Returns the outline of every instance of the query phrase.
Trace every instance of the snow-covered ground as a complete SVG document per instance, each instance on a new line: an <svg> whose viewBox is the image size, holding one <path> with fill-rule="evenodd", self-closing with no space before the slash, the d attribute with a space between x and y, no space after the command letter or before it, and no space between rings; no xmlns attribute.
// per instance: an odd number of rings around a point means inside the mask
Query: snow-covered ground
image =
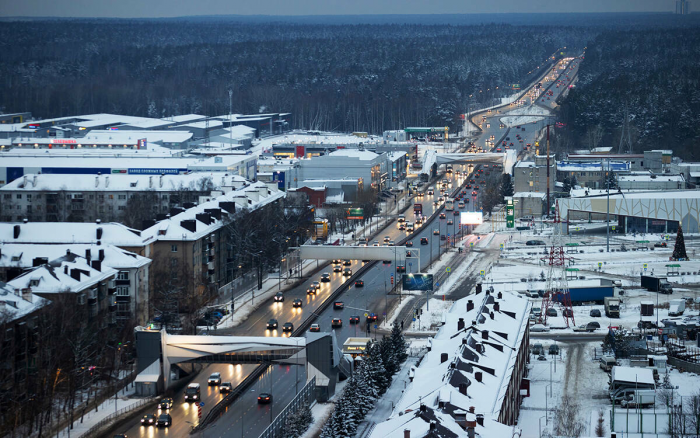
<svg viewBox="0 0 700 438"><path fill-rule="evenodd" d="M510 127L537 122L545 119L537 116L549 116L549 111L541 107L534 105L530 105L515 109L506 113L500 120L503 123L507 126Z"/></svg>

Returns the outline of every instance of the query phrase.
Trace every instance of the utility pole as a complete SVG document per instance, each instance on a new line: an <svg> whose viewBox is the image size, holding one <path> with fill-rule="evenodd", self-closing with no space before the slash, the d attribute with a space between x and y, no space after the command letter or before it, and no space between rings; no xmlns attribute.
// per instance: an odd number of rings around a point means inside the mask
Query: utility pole
<svg viewBox="0 0 700 438"><path fill-rule="evenodd" d="M608 163L606 175L606 186L607 198L606 221L606 252L610 252L609 244L610 232L609 218L610 214L610 198L609 181L610 162L608 158Z"/></svg>
<svg viewBox="0 0 700 438"><path fill-rule="evenodd" d="M546 216L549 217L550 209L550 142L549 129L550 125L547 123L547 147L546 151L547 155L546 163L547 167L547 178L546 185L547 183L546 194L547 201L546 210Z"/></svg>

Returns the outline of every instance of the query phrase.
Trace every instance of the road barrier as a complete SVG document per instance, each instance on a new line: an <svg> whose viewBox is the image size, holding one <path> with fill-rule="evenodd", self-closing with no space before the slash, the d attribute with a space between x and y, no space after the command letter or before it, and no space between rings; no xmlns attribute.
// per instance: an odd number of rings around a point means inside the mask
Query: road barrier
<svg viewBox="0 0 700 438"><path fill-rule="evenodd" d="M287 418L306 405L310 406L315 400L315 390L316 386L314 377L308 381L302 389L272 422L260 436L260 438L276 438L284 436L284 428Z"/></svg>

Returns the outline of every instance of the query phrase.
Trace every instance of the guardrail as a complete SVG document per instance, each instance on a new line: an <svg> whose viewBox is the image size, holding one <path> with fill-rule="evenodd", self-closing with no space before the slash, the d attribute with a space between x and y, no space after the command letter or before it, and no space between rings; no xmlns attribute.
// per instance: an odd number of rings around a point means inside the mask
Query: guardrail
<svg viewBox="0 0 700 438"><path fill-rule="evenodd" d="M306 404L310 405L315 399L315 375L290 402L271 423L260 436L260 438L273 438L282 437L283 435L285 423L288 417Z"/></svg>
<svg viewBox="0 0 700 438"><path fill-rule="evenodd" d="M99 431L104 427L111 424L117 418L126 413L139 409L144 406L154 401L154 398L147 398L149 399L144 399L127 407L121 409L109 415L85 432L77 436L80 438L88 438L100 436Z"/></svg>

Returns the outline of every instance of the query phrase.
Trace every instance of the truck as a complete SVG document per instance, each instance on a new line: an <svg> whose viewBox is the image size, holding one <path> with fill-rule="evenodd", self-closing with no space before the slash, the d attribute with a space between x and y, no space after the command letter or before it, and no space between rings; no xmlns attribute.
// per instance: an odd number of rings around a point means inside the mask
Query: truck
<svg viewBox="0 0 700 438"><path fill-rule="evenodd" d="M606 297L612 297L615 295L613 286L593 286L589 287L569 287L569 291L572 303L573 305L592 302L599 304L603 304ZM560 294L555 295L555 299L563 296Z"/></svg>
<svg viewBox="0 0 700 438"><path fill-rule="evenodd" d="M671 294L673 291L671 286L669 282L663 277L657 277L649 275L641 275L641 286L649 291L665 294Z"/></svg>
<svg viewBox="0 0 700 438"><path fill-rule="evenodd" d="M619 298L615 297L604 297L604 301L605 311L606 316L610 318L620 318L620 305L621 303Z"/></svg>
<svg viewBox="0 0 700 438"><path fill-rule="evenodd" d="M629 407L633 408L640 407L646 407L653 406L656 401L656 391L652 389L644 389L642 390L636 390L629 392L625 394L621 401L621 406L624 408Z"/></svg>
<svg viewBox="0 0 700 438"><path fill-rule="evenodd" d="M418 216L422 215L422 204L420 203L414 203L414 216Z"/></svg>
<svg viewBox="0 0 700 438"><path fill-rule="evenodd" d="M685 300L683 299L674 299L669 301L669 313L668 311L669 316L679 316L683 314L685 309Z"/></svg>

